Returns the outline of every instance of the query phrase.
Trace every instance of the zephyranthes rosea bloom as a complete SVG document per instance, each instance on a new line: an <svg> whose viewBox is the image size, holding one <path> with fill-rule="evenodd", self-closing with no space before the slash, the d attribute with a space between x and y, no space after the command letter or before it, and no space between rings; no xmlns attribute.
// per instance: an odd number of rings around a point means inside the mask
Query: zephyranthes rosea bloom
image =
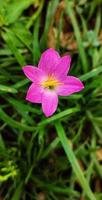
<svg viewBox="0 0 102 200"><path fill-rule="evenodd" d="M68 73L70 68L71 58L68 54L62 57L58 54L58 52L52 49L47 49L42 55L39 62L38 67L28 65L28 66L23 67L23 70L28 79L29 79L33 82L32 83L27 92L26 100L27 100L33 103L41 103L42 105L42 109L47 118L48 117L50 116L56 111L58 104L58 95L61 96L67 96L79 91L83 89L84 87L83 83L77 78L73 76L67 76L67 72Z"/></svg>

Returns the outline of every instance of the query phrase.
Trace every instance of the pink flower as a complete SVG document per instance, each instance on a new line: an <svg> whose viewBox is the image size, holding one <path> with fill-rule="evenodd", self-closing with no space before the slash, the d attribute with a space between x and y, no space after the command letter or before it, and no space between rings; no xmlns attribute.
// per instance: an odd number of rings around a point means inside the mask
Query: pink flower
<svg viewBox="0 0 102 200"><path fill-rule="evenodd" d="M39 62L38 67L30 66L30 65L23 67L24 74L32 81L32 83L27 92L26 100L27 100L33 103L41 103L42 105L42 109L47 118L48 117L50 116L56 111L58 104L58 95L61 96L67 96L79 91L83 89L84 87L83 83L77 78L73 76L67 76L68 71L69 72L71 60L71 57L68 55L61 57L60 56L57 51L54 50L50 48L51 49L46 50L42 55Z"/></svg>

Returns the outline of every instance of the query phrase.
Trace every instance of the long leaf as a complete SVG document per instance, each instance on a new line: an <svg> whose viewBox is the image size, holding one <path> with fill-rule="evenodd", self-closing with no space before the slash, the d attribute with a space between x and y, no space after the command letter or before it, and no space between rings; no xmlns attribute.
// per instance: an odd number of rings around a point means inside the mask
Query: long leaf
<svg viewBox="0 0 102 200"><path fill-rule="evenodd" d="M57 132L58 135L60 139L60 141L66 154L69 161L70 162L75 174L76 174L77 178L79 181L85 193L89 198L91 200L96 200L96 199L89 186L87 181L84 176L82 171L78 163L74 153L71 146L69 141L65 134L63 127L60 122L56 122L55 125Z"/></svg>

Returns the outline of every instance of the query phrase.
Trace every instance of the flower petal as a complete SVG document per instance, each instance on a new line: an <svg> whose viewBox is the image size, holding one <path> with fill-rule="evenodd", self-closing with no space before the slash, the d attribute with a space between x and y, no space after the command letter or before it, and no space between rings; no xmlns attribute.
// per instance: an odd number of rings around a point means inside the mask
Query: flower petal
<svg viewBox="0 0 102 200"><path fill-rule="evenodd" d="M63 56L62 59L61 57L59 62L56 66L55 72L56 76L58 73L58 77L60 74L67 74L70 68L71 61L71 57L69 55L65 55L67 56Z"/></svg>
<svg viewBox="0 0 102 200"><path fill-rule="evenodd" d="M23 71L27 78L31 80L33 82L38 82L42 80L46 75L42 70L36 67L28 65L28 66L23 67Z"/></svg>
<svg viewBox="0 0 102 200"><path fill-rule="evenodd" d="M51 74L51 71L52 73L55 67L56 63L58 63L58 62L60 58L59 54L58 53L58 52L53 49L49 48L51 49L47 49L42 55L39 62L38 67L44 71Z"/></svg>
<svg viewBox="0 0 102 200"><path fill-rule="evenodd" d="M58 98L57 94L53 91L51 91L45 90L42 96L42 109L46 117L48 117L52 115L56 110L58 105Z"/></svg>
<svg viewBox="0 0 102 200"><path fill-rule="evenodd" d="M42 98L43 88L38 86L39 85L35 85L34 83L32 83L27 92L26 99L27 100L33 103L41 103L42 102Z"/></svg>
<svg viewBox="0 0 102 200"><path fill-rule="evenodd" d="M67 76L67 79L66 77L64 81L63 79L63 85L61 85L56 88L57 94L61 96L65 96L70 95L76 92L78 92L84 88L84 86L82 82L77 78L72 76Z"/></svg>

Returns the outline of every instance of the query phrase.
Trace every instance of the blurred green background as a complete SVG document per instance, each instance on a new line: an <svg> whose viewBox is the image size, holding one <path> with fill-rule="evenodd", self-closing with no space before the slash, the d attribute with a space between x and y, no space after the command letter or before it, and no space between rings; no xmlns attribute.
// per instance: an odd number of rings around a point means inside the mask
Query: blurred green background
<svg viewBox="0 0 102 200"><path fill-rule="evenodd" d="M102 1L100 0L34 0L0 0L0 200L102 200ZM85 88L82 92L66 97L60 97L59 106L56 113L50 118L45 118L39 105L26 102L25 97L27 89L30 83L25 77L22 71L22 67L27 64L37 65L41 54L44 50L51 47L58 50L61 55L70 54L72 58L72 62L70 74L78 77L85 83Z"/></svg>

